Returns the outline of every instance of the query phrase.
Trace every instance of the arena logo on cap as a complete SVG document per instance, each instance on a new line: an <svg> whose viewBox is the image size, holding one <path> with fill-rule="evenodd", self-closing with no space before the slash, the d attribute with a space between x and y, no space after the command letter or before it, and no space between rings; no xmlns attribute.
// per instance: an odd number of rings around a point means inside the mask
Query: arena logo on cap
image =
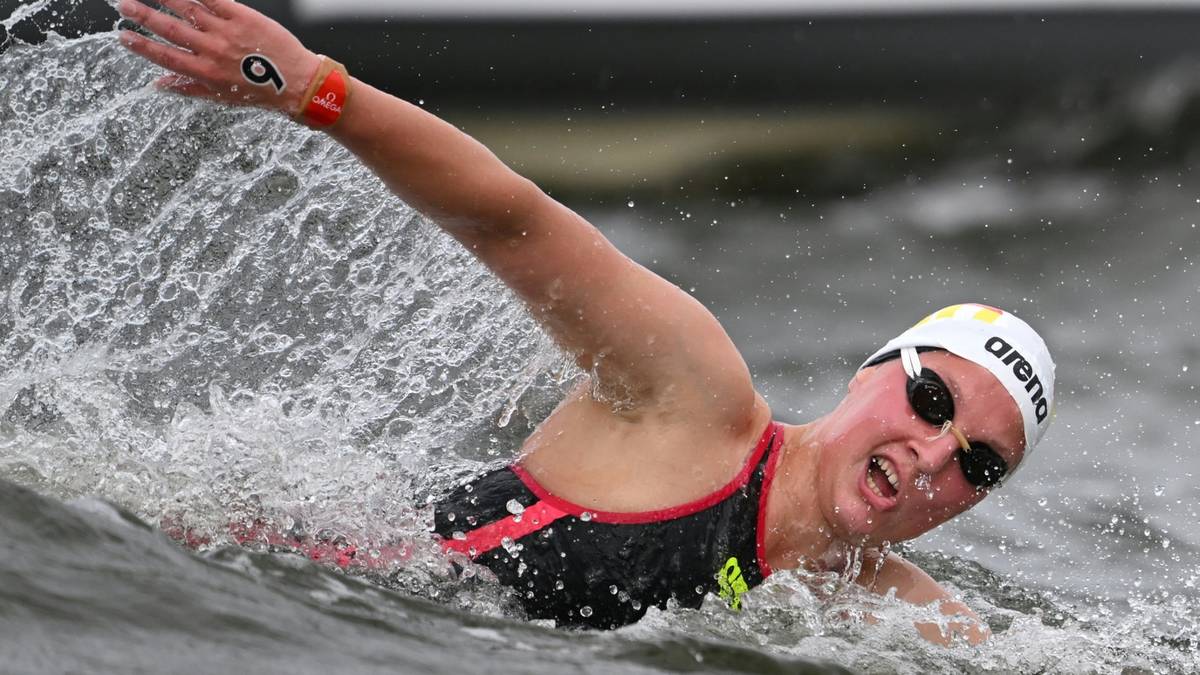
<svg viewBox="0 0 1200 675"><path fill-rule="evenodd" d="M1041 423L1047 418L1049 405L1044 396L1044 389L1041 379L1034 373L1032 363L1008 342L997 336L993 336L984 344L984 349L1006 365L1011 365L1013 373L1019 381L1027 383L1024 390L1031 395L1030 400L1034 404L1037 423Z"/></svg>

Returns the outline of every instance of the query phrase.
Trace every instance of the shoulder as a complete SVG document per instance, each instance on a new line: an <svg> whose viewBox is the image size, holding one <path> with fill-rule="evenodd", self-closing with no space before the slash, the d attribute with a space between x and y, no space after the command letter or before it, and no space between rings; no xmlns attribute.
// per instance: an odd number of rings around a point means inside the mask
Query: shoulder
<svg viewBox="0 0 1200 675"><path fill-rule="evenodd" d="M525 442L519 462L548 492L594 509L609 511L645 511L672 507L706 497L738 476L771 420L770 411L763 397L753 394L753 403L726 420L711 412L685 407L671 409L646 406L616 414L608 403L596 400L585 384L577 388Z"/></svg>

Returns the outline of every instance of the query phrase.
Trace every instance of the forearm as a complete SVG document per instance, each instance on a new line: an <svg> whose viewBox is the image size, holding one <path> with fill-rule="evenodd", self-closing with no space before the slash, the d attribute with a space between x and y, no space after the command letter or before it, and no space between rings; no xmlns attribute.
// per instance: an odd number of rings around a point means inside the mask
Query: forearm
<svg viewBox="0 0 1200 675"><path fill-rule="evenodd" d="M329 133L370 168L401 198L459 238L506 236L519 232L520 224L541 192L530 182L507 167L487 148L450 124L411 104L355 79L351 83L351 96L340 119Z"/></svg>

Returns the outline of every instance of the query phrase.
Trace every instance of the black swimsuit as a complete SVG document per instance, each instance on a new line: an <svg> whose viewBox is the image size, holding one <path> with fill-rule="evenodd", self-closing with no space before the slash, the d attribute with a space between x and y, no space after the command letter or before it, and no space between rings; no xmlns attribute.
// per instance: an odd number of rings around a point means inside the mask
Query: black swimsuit
<svg viewBox="0 0 1200 675"><path fill-rule="evenodd" d="M501 582L514 588L531 618L554 619L558 625L612 628L639 620L651 605L664 608L672 597L682 607L699 608L706 593L716 593L738 610L742 593L762 582L771 571L764 558L763 538L767 496L783 436L781 425L771 422L737 476L723 488L699 500L664 510L630 513L589 510L550 494L519 466L513 465L489 472L454 490L435 506L435 532L443 538L445 549L464 554L493 571Z"/></svg>

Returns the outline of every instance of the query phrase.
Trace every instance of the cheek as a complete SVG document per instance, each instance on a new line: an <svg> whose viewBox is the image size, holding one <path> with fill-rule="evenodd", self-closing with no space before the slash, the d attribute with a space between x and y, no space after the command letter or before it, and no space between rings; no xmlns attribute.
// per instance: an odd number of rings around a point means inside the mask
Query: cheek
<svg viewBox="0 0 1200 675"><path fill-rule="evenodd" d="M837 419L837 423L832 428L829 440L831 444L848 449L857 447L878 445L886 439L902 434L913 419L906 400L902 393L896 396L895 392L881 391L873 396L865 396L858 399L844 409Z"/></svg>
<svg viewBox="0 0 1200 675"><path fill-rule="evenodd" d="M933 499L929 500L929 511L943 520L947 520L971 508L985 497L986 493L979 492L958 474L957 464L949 468L956 473L948 473L940 477L941 480L936 481L934 486L936 490Z"/></svg>

